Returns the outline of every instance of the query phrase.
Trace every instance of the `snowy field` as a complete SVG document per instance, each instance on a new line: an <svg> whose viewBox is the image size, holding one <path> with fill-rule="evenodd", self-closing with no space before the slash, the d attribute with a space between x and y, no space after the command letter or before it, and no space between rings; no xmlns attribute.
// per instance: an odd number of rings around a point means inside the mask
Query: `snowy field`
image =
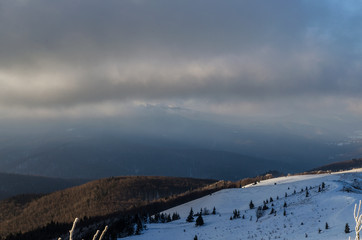
<svg viewBox="0 0 362 240"><path fill-rule="evenodd" d="M258 184L236 189L226 189L168 210L165 213L178 212L182 219L168 223L160 223L146 224L148 229L143 231L141 235L125 238L135 240L183 240L194 239L196 234L198 240L247 239L306 239L316 239L341 240L346 239L350 236L354 240L354 224L353 212L354 206L362 197L362 169L332 174L295 176L277 178L263 181ZM195 227L195 222L187 224L186 219L191 207L197 213L202 207L211 210L216 207L216 215L203 216L205 224L200 227ZM263 216L257 220L256 215L256 208L263 205L264 200L270 201L267 205L269 209L265 210ZM230 220L234 209L239 210L241 218ZM352 232L347 235L344 231L347 222ZM317 189L325 182L325 187L320 193ZM255 205L255 209L249 209L251 199ZM271 208L275 208L276 214L270 214ZM306 197L305 187L307 187L310 195ZM330 229L324 229L327 222ZM283 207L285 201L288 207ZM270 202L271 196L274 202ZM284 208L286 213L284 217Z"/></svg>

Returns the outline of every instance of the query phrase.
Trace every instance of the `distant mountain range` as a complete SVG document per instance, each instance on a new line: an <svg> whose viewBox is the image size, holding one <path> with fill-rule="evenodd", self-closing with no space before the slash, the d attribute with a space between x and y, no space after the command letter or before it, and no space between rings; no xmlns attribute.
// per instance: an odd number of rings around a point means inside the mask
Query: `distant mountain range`
<svg viewBox="0 0 362 240"><path fill-rule="evenodd" d="M337 162L336 162L326 165L316 168L312 169L312 171L320 171L318 170L325 171L339 171L348 170L356 168L362 168L362 158L358 158L360 159L355 159Z"/></svg>
<svg viewBox="0 0 362 240"><path fill-rule="evenodd" d="M89 181L89 179L66 179L45 177L15 174L4 173L0 173L0 200L14 196L20 194L45 194L75 186L83 184Z"/></svg>
<svg viewBox="0 0 362 240"><path fill-rule="evenodd" d="M7 161L0 161L0 169L4 169L8 172L66 178L88 178L96 179L104 177L134 175L171 176L235 180L260 174L269 170L278 170L286 173L291 167L286 163L249 156L233 152L200 148L194 148L180 144L158 140L149 140L145 143L129 140L114 136L105 136L92 138L69 138L61 140L56 140L34 146L29 146L26 152L18 154L17 158Z"/></svg>
<svg viewBox="0 0 362 240"><path fill-rule="evenodd" d="M166 111L161 114L157 109L144 109L144 113L135 120L130 121L124 118L107 120L101 119L85 121L67 121L63 123L58 123L49 121L39 122L0 123L0 171L4 172L64 178L81 178L96 179L104 177L127 175L134 175L171 176L235 180L246 177L251 177L271 170L275 170L285 173L293 173L303 171L325 164L333 160L350 159L358 156L361 143L356 142L340 145L335 145L345 137L338 134L316 134L316 129L306 124L281 124L271 123L267 126L256 123L242 123L238 125L219 124L206 120L195 120L196 118Z"/></svg>

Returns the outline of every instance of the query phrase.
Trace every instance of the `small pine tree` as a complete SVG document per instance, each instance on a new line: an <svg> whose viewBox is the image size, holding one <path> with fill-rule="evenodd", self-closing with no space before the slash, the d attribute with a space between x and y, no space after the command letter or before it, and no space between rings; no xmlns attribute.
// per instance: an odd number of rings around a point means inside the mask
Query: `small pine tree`
<svg viewBox="0 0 362 240"><path fill-rule="evenodd" d="M320 234L322 230L319 228L318 231L319 235Z"/></svg>
<svg viewBox="0 0 362 240"><path fill-rule="evenodd" d="M285 197L288 197L287 193L285 191Z"/></svg>
<svg viewBox="0 0 362 240"><path fill-rule="evenodd" d="M171 222L172 221L171 216L172 215L168 214L166 220L166 222Z"/></svg>
<svg viewBox="0 0 362 240"><path fill-rule="evenodd" d="M321 192L321 188L322 187L318 186L318 192Z"/></svg>
<svg viewBox="0 0 362 240"><path fill-rule="evenodd" d="M306 191L306 195L304 196L309 197L309 192L307 188Z"/></svg>
<svg viewBox="0 0 362 240"><path fill-rule="evenodd" d="M273 207L270 212L270 215L274 213L275 211Z"/></svg>
<svg viewBox="0 0 362 240"><path fill-rule="evenodd" d="M196 234L194 237L194 240L198 240L198 238Z"/></svg>
<svg viewBox="0 0 362 240"><path fill-rule="evenodd" d="M204 225L204 221L201 214L200 213L196 220L196 224L194 225L199 226L200 226Z"/></svg>
<svg viewBox="0 0 362 240"><path fill-rule="evenodd" d="M193 222L194 220L194 216L193 218L194 213L192 208L191 208L188 216L186 220L188 222Z"/></svg>
<svg viewBox="0 0 362 240"><path fill-rule="evenodd" d="M327 222L325 224L325 228L326 230L329 229L329 226Z"/></svg>
<svg viewBox="0 0 362 240"><path fill-rule="evenodd" d="M322 183L322 189L326 188L325 187L325 183L323 181Z"/></svg>
<svg viewBox="0 0 362 240"><path fill-rule="evenodd" d="M293 193L296 194L296 190L294 189Z"/></svg>
<svg viewBox="0 0 362 240"><path fill-rule="evenodd" d="M287 203L285 201L283 207L286 208L287 207Z"/></svg>
<svg viewBox="0 0 362 240"><path fill-rule="evenodd" d="M284 208L283 215L284 216L286 216L286 210Z"/></svg>
<svg viewBox="0 0 362 240"><path fill-rule="evenodd" d="M273 202L273 198L271 196L269 202Z"/></svg>
<svg viewBox="0 0 362 240"><path fill-rule="evenodd" d="M263 215L263 211L261 206L259 206L256 211L257 222L258 220L258 219L262 217Z"/></svg>
<svg viewBox="0 0 362 240"><path fill-rule="evenodd" d="M216 208L214 206L212 213L214 216L216 213Z"/></svg>
<svg viewBox="0 0 362 240"><path fill-rule="evenodd" d="M348 224L349 223L346 223L345 227L345 231L344 229L345 233L350 233L350 228Z"/></svg>
<svg viewBox="0 0 362 240"><path fill-rule="evenodd" d="M174 213L173 213L172 217L172 221L179 220L180 219L180 215L176 212Z"/></svg>
<svg viewBox="0 0 362 240"><path fill-rule="evenodd" d="M305 234L305 238L308 238L308 234L306 232Z"/></svg>
<svg viewBox="0 0 362 240"><path fill-rule="evenodd" d="M255 206L254 205L252 201L252 199L249 204L249 208L252 209L254 209Z"/></svg>

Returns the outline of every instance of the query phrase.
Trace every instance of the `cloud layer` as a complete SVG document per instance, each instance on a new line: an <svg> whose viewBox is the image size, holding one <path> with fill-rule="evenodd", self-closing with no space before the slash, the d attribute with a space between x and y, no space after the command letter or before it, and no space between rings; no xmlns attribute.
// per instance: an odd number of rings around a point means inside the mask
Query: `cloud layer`
<svg viewBox="0 0 362 240"><path fill-rule="evenodd" d="M359 1L253 1L168 1L164 0L86 1L4 0L0 4L0 111L2 116L15 117L37 115L41 117L67 114L82 117L95 110L100 114L119 114L138 104L171 104L195 110L220 114L243 114L259 116L273 114L292 114L296 112L307 115L312 112L334 114L362 114L362 106L360 77L362 69L361 45L362 5Z"/></svg>

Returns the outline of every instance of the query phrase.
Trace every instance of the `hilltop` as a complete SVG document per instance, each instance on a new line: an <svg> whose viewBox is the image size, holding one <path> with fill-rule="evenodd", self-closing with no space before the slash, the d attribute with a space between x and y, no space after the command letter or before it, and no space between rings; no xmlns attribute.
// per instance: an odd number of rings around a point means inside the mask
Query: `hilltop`
<svg viewBox="0 0 362 240"><path fill-rule="evenodd" d="M345 224L348 223L352 232L354 227L353 210L354 206L362 197L362 169L329 174L305 175L282 177L266 180L256 184L251 184L243 188L225 189L212 194L165 211L166 214L176 212L180 213L181 219L168 223L155 223L147 224L147 229L141 235L128 237L127 240L157 239L162 240L171 238L175 240L194 239L195 235L200 239L220 240L225 239L303 239L323 239L334 240L347 239L355 233L345 234ZM196 212L205 208L211 210L216 207L216 215L203 216L205 224L200 227L195 227L195 222L189 223L185 221L191 208ZM263 206L266 201L267 210L261 212L261 217L257 220L257 206ZM234 210L240 211L240 218L232 219ZM249 208L250 200L256 205L254 209ZM273 208L276 213L271 213ZM308 197L305 190L308 189ZM328 229L325 228L328 223Z"/></svg>
<svg viewBox="0 0 362 240"><path fill-rule="evenodd" d="M71 223L75 217L84 218L98 217L116 213L129 211L140 206L146 205L158 199L169 198L175 195L203 187L216 182L215 180L192 179L188 178L162 177L140 177L114 177L94 181L78 186L59 191L45 195L23 195L4 200L0 202L0 235L5 236L10 233L25 232L44 226L52 222L61 223Z"/></svg>

